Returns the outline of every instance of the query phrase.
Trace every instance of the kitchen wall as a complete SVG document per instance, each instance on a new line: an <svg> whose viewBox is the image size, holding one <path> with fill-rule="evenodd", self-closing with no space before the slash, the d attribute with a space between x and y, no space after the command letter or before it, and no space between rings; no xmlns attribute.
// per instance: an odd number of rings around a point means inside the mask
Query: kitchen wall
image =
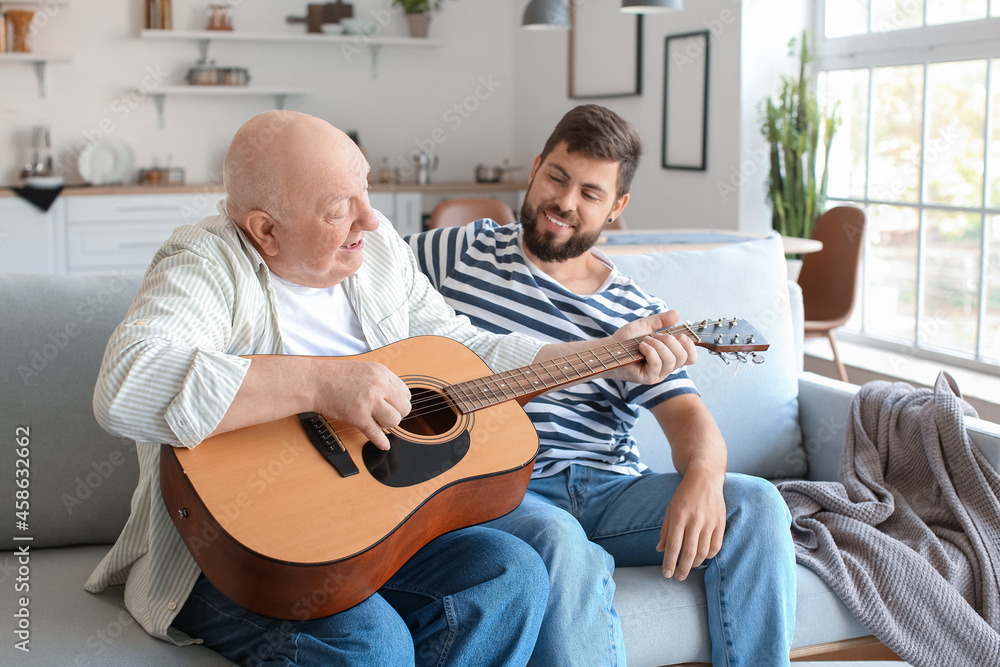
<svg viewBox="0 0 1000 667"><path fill-rule="evenodd" d="M375 169L386 156L394 166L405 161L418 145L433 146L441 158L435 181L471 181L477 162L497 164L511 156L511 104L513 89L510 45L513 29L508 4L477 0L448 1L432 22L430 37L444 41L442 48L383 47L378 57L377 78L373 78L370 46L345 54L340 44L301 45L293 43L212 43L217 64L248 67L254 86L278 85L313 88L314 94L288 98L287 107L320 116L341 128L358 130ZM72 0L67 7L52 7L46 23L32 38L33 51L71 53L74 62L48 65L48 97L38 100L33 69L24 64L0 63L0 183L14 183L26 156L29 127L37 122L51 123L53 143L63 163L72 168L79 148L105 132L131 144L137 166L164 165L170 155L174 166L184 166L189 183L215 179L234 131L252 115L273 107L274 98L198 97L167 96L164 129L158 129L153 98L128 92L132 89L154 90L160 85L179 85L199 56L196 42L139 39L142 0ZM304 15L306 2L299 0L236 0L233 15L237 31L303 33L305 26L285 24L285 15ZM173 0L175 30L204 28L207 0ZM388 0L354 0L355 16L387 15ZM397 12L379 35L406 35L405 17ZM67 182L79 182L79 177L70 169Z"/></svg>
<svg viewBox="0 0 1000 667"><path fill-rule="evenodd" d="M764 201L767 162L759 160L764 143L758 131L757 108L759 101L776 89L779 75L795 71L795 63L786 56L786 42L806 25L809 0L688 0L682 12L663 15L646 15L644 22L643 79L642 96L593 100L569 99L567 91L568 50L565 36L516 30L514 37L514 63L515 95L514 120L516 153L526 159L539 153L549 132L561 115L576 105L593 101L607 106L633 123L643 138L645 153L632 187L632 197L625 214L630 227L721 228L765 233L770 227L770 210ZM662 169L661 165L665 36L702 30L711 31L707 172ZM593 49L618 49L615 43L594 42Z"/></svg>
<svg viewBox="0 0 1000 667"><path fill-rule="evenodd" d="M476 163L498 164L505 158L527 170L560 116L581 101L567 95L567 32L526 32L519 27L525 1L446 0L442 12L434 16L430 36L445 43L437 49L382 47L374 79L370 46L346 54L339 44L305 45L290 43L214 43L211 51L218 64L248 67L255 86L279 85L314 88L312 95L289 98L286 107L321 116L341 128L357 130L376 170L385 156L393 166L404 165L417 146L432 147L441 158L435 181L471 181ZM643 137L647 151L634 183L627 216L631 228L666 226L766 231L770 216L763 200L766 165L762 165L756 108L760 100L776 88L778 74L795 70L784 44L805 25L808 0L689 0L683 13L645 16L642 96L599 100L634 123ZM154 103L147 93L162 85L179 85L199 56L195 42L140 39L141 0L70 0L68 6L43 5L37 10L45 16L31 42L35 51L72 54L73 62L48 65L48 97L38 99L33 69L24 64L0 63L0 183L14 183L26 156L29 127L38 122L51 123L54 146L68 183L81 182L73 167L80 148L106 133L130 143L137 168L168 163L186 168L188 183L216 181L231 135L246 119L272 106L273 98L167 96L164 128L158 128ZM707 172L662 170L660 153L665 35L707 29L712 30ZM303 0L234 0L233 20L238 31L301 33L305 26L285 24L285 15L306 13ZM205 23L207 0L173 0L175 29L201 29ZM385 16L390 0L354 0L355 16ZM396 13L379 34L405 35L405 17ZM617 45L597 41L592 48L609 49Z"/></svg>

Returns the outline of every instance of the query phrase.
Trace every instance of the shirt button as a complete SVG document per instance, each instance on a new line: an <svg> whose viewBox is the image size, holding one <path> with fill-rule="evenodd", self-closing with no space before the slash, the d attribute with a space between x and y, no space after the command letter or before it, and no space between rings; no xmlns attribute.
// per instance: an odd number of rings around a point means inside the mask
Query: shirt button
<svg viewBox="0 0 1000 667"><path fill-rule="evenodd" d="M167 608L172 611L176 609L177 607L176 603L172 601L168 603Z"/></svg>

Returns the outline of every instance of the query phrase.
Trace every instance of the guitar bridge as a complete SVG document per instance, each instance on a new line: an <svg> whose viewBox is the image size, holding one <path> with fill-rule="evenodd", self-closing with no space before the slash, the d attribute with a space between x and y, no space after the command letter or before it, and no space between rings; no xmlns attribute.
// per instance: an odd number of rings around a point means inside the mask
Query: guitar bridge
<svg viewBox="0 0 1000 667"><path fill-rule="evenodd" d="M326 420L321 414L314 412L307 412L298 414L302 426L310 441L319 452L338 472L343 478L359 474L359 470L350 455Z"/></svg>

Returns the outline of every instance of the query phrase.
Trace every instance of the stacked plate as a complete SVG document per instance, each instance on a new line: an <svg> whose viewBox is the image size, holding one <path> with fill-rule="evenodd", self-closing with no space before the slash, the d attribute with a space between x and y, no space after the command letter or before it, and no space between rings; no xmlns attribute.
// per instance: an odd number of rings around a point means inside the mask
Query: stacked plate
<svg viewBox="0 0 1000 667"><path fill-rule="evenodd" d="M52 189L60 187L63 185L63 176L29 176L22 179L22 185L38 189Z"/></svg>
<svg viewBox="0 0 1000 667"><path fill-rule="evenodd" d="M133 163L133 155L130 146L126 143L118 139L110 137L104 137L97 142L87 145L80 153L78 163L78 169L83 180L87 183L93 185L104 185L116 183L124 183L130 179Z"/></svg>

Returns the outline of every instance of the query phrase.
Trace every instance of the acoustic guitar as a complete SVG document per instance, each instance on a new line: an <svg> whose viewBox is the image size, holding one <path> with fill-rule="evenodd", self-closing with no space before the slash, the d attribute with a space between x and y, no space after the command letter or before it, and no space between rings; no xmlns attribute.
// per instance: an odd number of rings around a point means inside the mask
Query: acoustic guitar
<svg viewBox="0 0 1000 667"><path fill-rule="evenodd" d="M356 427L310 412L213 436L191 449L161 446L160 485L169 514L200 569L219 590L248 610L270 617L299 620L328 616L359 604L376 591L421 547L446 532L497 518L515 509L525 494L538 446L537 433L521 406L539 394L642 359L638 338L495 374L473 351L445 337L425 336L408 339L350 358L384 364L404 381L411 391L411 413L387 434L391 444L389 451L378 450ZM679 325L662 331L687 338L725 359L758 363L768 345L760 333L743 320L729 319Z"/></svg>

